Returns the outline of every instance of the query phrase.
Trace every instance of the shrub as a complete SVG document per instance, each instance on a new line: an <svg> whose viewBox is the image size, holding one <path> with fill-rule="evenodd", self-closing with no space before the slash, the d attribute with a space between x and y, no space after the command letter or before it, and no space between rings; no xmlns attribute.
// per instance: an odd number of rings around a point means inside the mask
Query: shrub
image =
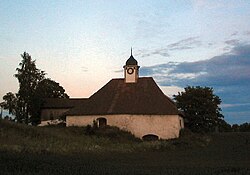
<svg viewBox="0 0 250 175"><path fill-rule="evenodd" d="M94 135L95 134L95 130L91 125L87 125L85 129L85 134L88 135Z"/></svg>

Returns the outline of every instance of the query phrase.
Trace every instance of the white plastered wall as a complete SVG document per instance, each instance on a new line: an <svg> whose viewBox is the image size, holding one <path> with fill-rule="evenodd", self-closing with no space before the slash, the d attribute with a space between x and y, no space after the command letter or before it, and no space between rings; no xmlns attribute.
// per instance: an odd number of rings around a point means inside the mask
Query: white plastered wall
<svg viewBox="0 0 250 175"><path fill-rule="evenodd" d="M81 126L92 125L94 120L96 120L99 118L106 118L107 120L107 125L119 127L120 129L125 130L130 132L137 137L141 138L145 135L151 134L156 135L161 139L165 139L178 138L180 129L184 127L183 123L183 119L178 115L98 115L94 116L67 116L66 119L66 125L69 126Z"/></svg>

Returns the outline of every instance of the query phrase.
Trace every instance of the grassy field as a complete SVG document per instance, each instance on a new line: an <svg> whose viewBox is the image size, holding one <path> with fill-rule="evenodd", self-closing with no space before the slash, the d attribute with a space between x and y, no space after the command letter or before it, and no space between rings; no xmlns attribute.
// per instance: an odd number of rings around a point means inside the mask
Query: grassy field
<svg viewBox="0 0 250 175"><path fill-rule="evenodd" d="M250 133L225 133L206 135L197 135L190 133L186 133L179 139L167 141L143 142L135 138L127 132L123 132L116 128L108 128L94 131L95 133L89 132L86 128L72 127L67 128L61 127L35 127L18 124L0 120L0 174L191 174L189 175L198 174L215 174L228 175L241 174L243 175L250 174Z"/></svg>

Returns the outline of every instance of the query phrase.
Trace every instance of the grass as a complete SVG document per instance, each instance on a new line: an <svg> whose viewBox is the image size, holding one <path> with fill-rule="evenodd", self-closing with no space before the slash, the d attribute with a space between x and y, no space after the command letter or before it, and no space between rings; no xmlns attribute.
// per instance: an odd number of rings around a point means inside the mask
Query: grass
<svg viewBox="0 0 250 175"><path fill-rule="evenodd" d="M182 138L168 141L144 142L135 138L127 132L120 131L118 128L109 127L104 129L97 130L90 135L84 127L71 127L67 128L59 127L35 127L18 124L0 120L0 174L206 174L227 174L231 175L240 174L250 174L250 133L225 133L206 135L199 135L190 133L184 134Z"/></svg>

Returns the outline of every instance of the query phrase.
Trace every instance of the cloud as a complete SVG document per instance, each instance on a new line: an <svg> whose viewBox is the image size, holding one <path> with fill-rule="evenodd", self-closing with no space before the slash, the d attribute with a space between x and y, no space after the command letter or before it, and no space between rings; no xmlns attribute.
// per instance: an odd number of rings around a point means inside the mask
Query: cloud
<svg viewBox="0 0 250 175"><path fill-rule="evenodd" d="M177 85L192 84L199 84L222 85L235 85L240 83L249 85L250 81L250 68L249 70L250 62L250 45L243 46L238 46L233 49L230 53L217 56L207 60L198 61L194 62L170 63L154 66L146 69L148 73L150 69L154 73L156 73L169 79L172 79ZM168 75L163 73L167 71Z"/></svg>
<svg viewBox="0 0 250 175"><path fill-rule="evenodd" d="M196 47L201 46L201 41L198 40L199 37L190 37L185 39L184 39L174 43L168 45L167 48L170 50L180 50L191 49Z"/></svg>
<svg viewBox="0 0 250 175"><path fill-rule="evenodd" d="M114 72L116 73L120 73L124 71L125 70L121 69L119 70L115 70Z"/></svg>
<svg viewBox="0 0 250 175"><path fill-rule="evenodd" d="M235 46L239 44L239 40L237 39L233 39L229 40L226 40L225 43L229 45Z"/></svg>
<svg viewBox="0 0 250 175"><path fill-rule="evenodd" d="M228 42L234 45L230 52L220 55L214 57L210 59L193 62L171 62L164 64L157 65L148 67L142 67L140 71L141 75L149 76L153 76L157 82L161 86L171 86L186 87L187 85L194 86L206 86L213 87L216 94L220 96L224 104L232 104L232 106L221 106L226 111L225 113L229 114L228 111L232 108L236 106L247 113L250 112L249 103L250 95L249 91L250 87L250 44L240 44L235 41L230 40ZM238 104L243 104L240 106L236 104Z"/></svg>
<svg viewBox="0 0 250 175"><path fill-rule="evenodd" d="M239 103L241 104L237 103L235 104L222 104L221 107L228 108L236 107L241 106L250 106L250 103Z"/></svg>
<svg viewBox="0 0 250 175"><path fill-rule="evenodd" d="M244 34L246 35L250 35L250 31L245 31Z"/></svg>
<svg viewBox="0 0 250 175"><path fill-rule="evenodd" d="M83 72L87 72L88 70L88 68L84 66L82 66L81 69Z"/></svg>
<svg viewBox="0 0 250 175"><path fill-rule="evenodd" d="M232 33L231 36L235 36L238 35L238 31L236 31Z"/></svg>
<svg viewBox="0 0 250 175"><path fill-rule="evenodd" d="M224 3L220 1L216 1L202 0L193 0L191 1L194 8L198 10L203 10L207 9L209 10L221 8L225 7L226 3Z"/></svg>
<svg viewBox="0 0 250 175"><path fill-rule="evenodd" d="M225 51L231 51L232 47L235 46L239 45L240 44L240 40L236 39L228 39L230 40L226 40L224 43L227 45L222 49Z"/></svg>
<svg viewBox="0 0 250 175"><path fill-rule="evenodd" d="M157 54L165 57L169 57L170 56L166 49L159 49L154 51L150 54L154 55L158 55Z"/></svg>
<svg viewBox="0 0 250 175"><path fill-rule="evenodd" d="M201 46L201 41L197 39L199 39L199 37L191 37L180 40L174 43L169 44L164 47L165 48L159 48L152 50L145 50L147 49L138 50L138 53L134 56L139 56L143 58L143 57L147 57L155 55L159 55L163 57L170 57L170 53L169 52L176 50L183 50L192 49Z"/></svg>
<svg viewBox="0 0 250 175"><path fill-rule="evenodd" d="M143 58L144 57L148 57L154 55L159 55L164 57L168 57L170 56L168 52L168 49L162 49L148 50L142 49L144 50L138 50L137 54L135 54L135 56L139 56Z"/></svg>

